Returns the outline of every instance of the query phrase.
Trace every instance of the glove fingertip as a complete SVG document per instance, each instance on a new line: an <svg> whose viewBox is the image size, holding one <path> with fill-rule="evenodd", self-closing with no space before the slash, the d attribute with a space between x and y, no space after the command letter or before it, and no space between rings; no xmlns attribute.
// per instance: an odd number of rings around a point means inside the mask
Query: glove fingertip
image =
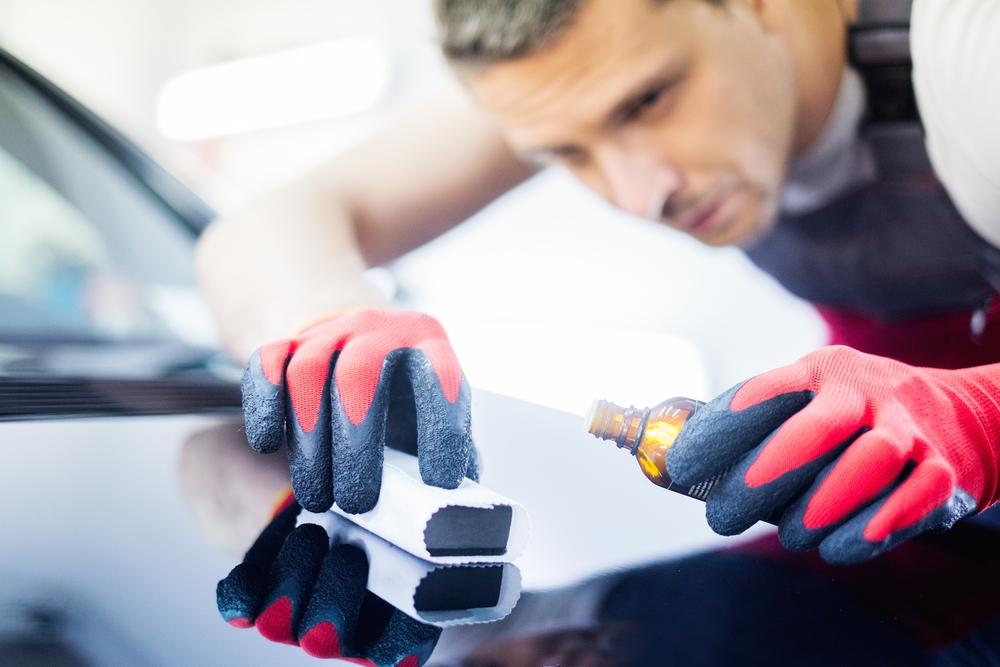
<svg viewBox="0 0 1000 667"><path fill-rule="evenodd" d="M333 496L332 492L312 492L307 486L307 490L300 492L297 488L295 491L297 500L302 507L309 512L315 514L321 514L331 509L333 505Z"/></svg>
<svg viewBox="0 0 1000 667"><path fill-rule="evenodd" d="M715 533L725 536L734 536L744 532L760 520L769 517L775 510L777 501L775 489L762 493L758 490L749 489L743 482L744 471L754 457L751 455L721 478L712 488L705 500L707 522Z"/></svg>
<svg viewBox="0 0 1000 667"><path fill-rule="evenodd" d="M427 662L442 633L441 628L416 621L398 610L394 610L387 625L378 640L367 649L365 657L379 665L410 666L416 667Z"/></svg>
<svg viewBox="0 0 1000 667"><path fill-rule="evenodd" d="M470 435L466 430L444 427L432 432L425 430L421 433L418 451L418 462L422 481L429 485L446 489L454 489L461 485L470 472L478 479L479 470L478 463L478 455Z"/></svg>
<svg viewBox="0 0 1000 667"><path fill-rule="evenodd" d="M804 552L818 547L822 542L823 532L808 530L797 517L782 520L779 524L778 538L783 547L794 552Z"/></svg>
<svg viewBox="0 0 1000 667"><path fill-rule="evenodd" d="M295 631L303 610L307 604L314 580L328 547L328 537L324 528L315 524L302 524L295 528L285 539L280 551L267 576L267 591L260 606L263 607L254 620L254 624L260 634L270 641L294 645L298 643Z"/></svg>
<svg viewBox="0 0 1000 667"><path fill-rule="evenodd" d="M956 487L951 496L943 503L928 513L921 521L890 533L883 539L876 541L865 538L865 529L872 518L883 506L886 500L874 504L833 533L820 544L820 556L830 564L843 565L860 563L873 558L920 534L930 532L940 532L950 529L959 519L975 514L978 510L975 500L969 493L960 487Z"/></svg>
<svg viewBox="0 0 1000 667"><path fill-rule="evenodd" d="M285 414L284 403L279 387L269 387L267 391L261 392L260 387L262 372L252 358L245 370L241 384L242 402L247 440L254 449L261 453L272 453L278 450L284 442L285 435L284 428Z"/></svg>
<svg viewBox="0 0 1000 667"><path fill-rule="evenodd" d="M314 585L311 597L300 624L300 646L310 655L321 658L331 658L351 653L351 641L365 594L368 575L368 562L364 551L351 545L340 544L331 548L325 557Z"/></svg>
<svg viewBox="0 0 1000 667"><path fill-rule="evenodd" d="M243 628L252 627L256 611L265 593L267 586L267 575L253 564L241 563L234 568L225 578L218 583L216 592L218 609L224 620L234 626Z"/></svg>
<svg viewBox="0 0 1000 667"><path fill-rule="evenodd" d="M826 562L832 565L853 565L869 560L892 548L896 544L890 544L888 540L881 542L870 542L857 533L839 532L839 531L823 540L819 547L820 556Z"/></svg>
<svg viewBox="0 0 1000 667"><path fill-rule="evenodd" d="M801 525L786 525L784 522L779 525L778 538L782 546L788 550L794 552L805 552L816 548L823 542Z"/></svg>
<svg viewBox="0 0 1000 667"><path fill-rule="evenodd" d="M322 513L330 509L334 503L333 474L329 429L322 430L318 428L317 432L309 433L302 432L296 424L289 424L289 435L288 458L293 489L297 500L303 508L313 513ZM293 416L290 422L295 421Z"/></svg>
<svg viewBox="0 0 1000 667"><path fill-rule="evenodd" d="M706 504L706 519L709 526L716 534L724 536L735 536L743 533L757 522L757 518L747 519L742 515L732 512L726 503L722 503Z"/></svg>
<svg viewBox="0 0 1000 667"><path fill-rule="evenodd" d="M335 499L337 506L348 514L362 514L374 509L379 500L382 480L383 460L382 449L369 446L360 451L356 451L353 457L344 447L334 451L333 485L331 497Z"/></svg>
<svg viewBox="0 0 1000 667"><path fill-rule="evenodd" d="M340 509L349 514L362 514L371 511L377 505L380 495L380 489L371 489L370 485L366 485L349 488L337 493L336 504Z"/></svg>
<svg viewBox="0 0 1000 667"><path fill-rule="evenodd" d="M474 475L478 475L478 467L471 458L475 454L471 434L471 389L463 374L454 400L447 400L433 365L421 350L411 356L408 361L408 371L413 382L417 415L417 434L419 466L422 480L427 484L441 488L454 489L461 484L471 470Z"/></svg>

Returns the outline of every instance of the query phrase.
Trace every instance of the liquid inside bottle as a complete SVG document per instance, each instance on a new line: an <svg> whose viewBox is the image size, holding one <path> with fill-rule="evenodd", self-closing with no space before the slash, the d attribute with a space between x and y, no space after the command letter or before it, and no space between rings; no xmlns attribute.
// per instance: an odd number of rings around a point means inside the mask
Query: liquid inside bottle
<svg viewBox="0 0 1000 667"><path fill-rule="evenodd" d="M675 396L651 408L622 407L606 400L595 400L585 419L587 431L599 438L615 442L619 448L627 450L635 457L644 475L656 485L695 497L699 497L701 489L684 487L674 484L667 472L666 455L689 417L694 411L704 404L693 399Z"/></svg>

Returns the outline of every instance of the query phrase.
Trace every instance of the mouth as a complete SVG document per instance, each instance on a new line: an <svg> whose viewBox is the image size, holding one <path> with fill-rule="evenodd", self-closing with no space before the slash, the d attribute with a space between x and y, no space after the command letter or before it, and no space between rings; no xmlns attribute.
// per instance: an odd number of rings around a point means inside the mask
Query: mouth
<svg viewBox="0 0 1000 667"><path fill-rule="evenodd" d="M738 186L732 185L718 189L702 200L690 206L674 216L666 218L672 227L688 234L698 237L710 236L727 216L723 215L726 206L738 191Z"/></svg>

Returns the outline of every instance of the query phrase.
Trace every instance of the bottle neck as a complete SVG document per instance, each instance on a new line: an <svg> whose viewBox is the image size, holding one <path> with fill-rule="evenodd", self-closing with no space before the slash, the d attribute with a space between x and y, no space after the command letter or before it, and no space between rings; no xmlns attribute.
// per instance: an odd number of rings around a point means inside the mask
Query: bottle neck
<svg viewBox="0 0 1000 667"><path fill-rule="evenodd" d="M597 437L605 440L614 441L619 448L627 449L634 455L642 438L650 412L650 408L638 408L631 406L624 408L606 400L595 400L586 418L589 432Z"/></svg>

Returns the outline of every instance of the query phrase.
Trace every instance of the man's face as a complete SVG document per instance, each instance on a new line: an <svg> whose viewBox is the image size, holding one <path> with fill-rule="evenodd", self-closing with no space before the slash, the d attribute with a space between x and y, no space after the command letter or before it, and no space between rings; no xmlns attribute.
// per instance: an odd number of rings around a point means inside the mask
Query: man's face
<svg viewBox="0 0 1000 667"><path fill-rule="evenodd" d="M466 78L471 92L496 115L512 147L527 159L564 165L600 195L627 211L664 222L711 245L746 244L764 231L775 214L794 135L796 99L794 77L779 14L772 3L734 0L720 7L700 0L588 0L566 32L552 46L522 59L495 64Z"/></svg>

